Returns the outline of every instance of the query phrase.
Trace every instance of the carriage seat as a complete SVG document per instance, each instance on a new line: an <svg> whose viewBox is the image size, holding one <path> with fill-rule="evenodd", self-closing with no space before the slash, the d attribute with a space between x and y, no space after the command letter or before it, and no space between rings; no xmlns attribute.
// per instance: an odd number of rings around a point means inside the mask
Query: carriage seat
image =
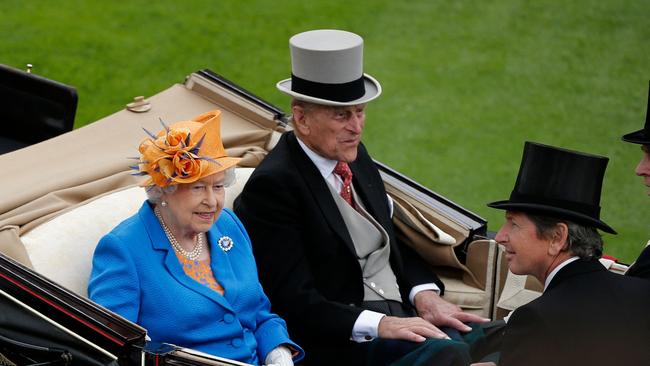
<svg viewBox="0 0 650 366"><path fill-rule="evenodd" d="M123 220L136 213L146 198L146 194L143 188L136 186L131 186L102 195L73 207L62 214L22 235L21 238L35 271L79 295L87 297L87 285L91 270L94 250L101 237L109 232ZM236 173L236 180L234 184L226 188L226 198L224 206L228 208L232 208L233 201L240 193L254 168L237 168Z"/></svg>
<svg viewBox="0 0 650 366"><path fill-rule="evenodd" d="M123 220L136 213L146 198L145 190L136 186L130 186L109 192L74 206L48 221L23 234L20 238L35 271L79 295L87 298L87 283L90 275L94 250L101 237L110 231ZM446 286L445 299L458 305L465 310L487 317L492 315L494 280L494 261L496 242L489 240L477 240L469 246L467 265L479 280L480 285L470 284L456 273L441 273L435 269ZM254 168L237 168L236 173L236 183L226 189L226 198L225 207L232 208L233 201L240 193Z"/></svg>

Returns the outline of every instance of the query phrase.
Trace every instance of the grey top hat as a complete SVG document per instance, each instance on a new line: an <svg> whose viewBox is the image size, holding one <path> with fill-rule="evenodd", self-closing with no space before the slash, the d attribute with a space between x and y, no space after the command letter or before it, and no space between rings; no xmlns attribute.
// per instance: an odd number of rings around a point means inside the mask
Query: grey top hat
<svg viewBox="0 0 650 366"><path fill-rule="evenodd" d="M277 83L277 89L297 99L318 104L340 106L356 105L369 102L381 94L381 87L378 81L363 72L363 39L358 35L350 32L339 30L313 30L294 35L289 41L292 64L292 77L281 81Z"/></svg>
<svg viewBox="0 0 650 366"><path fill-rule="evenodd" d="M645 123L644 128L624 135L622 138L623 141L638 144L646 145L650 145L650 88L649 86L648 101L648 105L646 113L646 119Z"/></svg>

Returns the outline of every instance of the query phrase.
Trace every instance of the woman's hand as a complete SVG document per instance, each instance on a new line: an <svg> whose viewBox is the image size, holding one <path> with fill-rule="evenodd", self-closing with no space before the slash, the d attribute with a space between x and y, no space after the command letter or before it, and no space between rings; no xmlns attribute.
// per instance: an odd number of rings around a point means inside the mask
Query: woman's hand
<svg viewBox="0 0 650 366"><path fill-rule="evenodd" d="M292 366L294 365L291 352L286 346L278 346L268 353L265 359L265 364L268 366Z"/></svg>

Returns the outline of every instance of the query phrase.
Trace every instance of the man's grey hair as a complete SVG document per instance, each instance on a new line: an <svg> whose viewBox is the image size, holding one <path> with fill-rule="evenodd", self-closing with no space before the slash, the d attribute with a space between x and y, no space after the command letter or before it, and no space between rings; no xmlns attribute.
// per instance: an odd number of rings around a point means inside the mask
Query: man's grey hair
<svg viewBox="0 0 650 366"><path fill-rule="evenodd" d="M155 204L160 204L162 195L165 194L173 194L177 189L178 185L172 185L165 187L160 187L154 184L148 186L146 186L145 190L147 197L148 202ZM232 167L225 170L224 187L228 187L234 184L236 181L235 167Z"/></svg>
<svg viewBox="0 0 650 366"><path fill-rule="evenodd" d="M583 259L597 259L602 256L603 246L602 238L595 227L586 226L567 220L540 215L526 214L535 225L538 238L543 239L550 239L553 235L557 224L561 223L565 223L568 228L567 242L569 252Z"/></svg>
<svg viewBox="0 0 650 366"><path fill-rule="evenodd" d="M296 98L292 98L291 103L292 110L294 106L299 106L303 109L305 114L309 113L321 105L311 102L300 100ZM295 122L293 116L294 115L291 115L290 122L295 128Z"/></svg>
<svg viewBox="0 0 650 366"><path fill-rule="evenodd" d="M306 110L306 111L310 111L313 109L323 105L311 102L301 100L296 98L292 98L291 103L291 107L295 106L299 106Z"/></svg>

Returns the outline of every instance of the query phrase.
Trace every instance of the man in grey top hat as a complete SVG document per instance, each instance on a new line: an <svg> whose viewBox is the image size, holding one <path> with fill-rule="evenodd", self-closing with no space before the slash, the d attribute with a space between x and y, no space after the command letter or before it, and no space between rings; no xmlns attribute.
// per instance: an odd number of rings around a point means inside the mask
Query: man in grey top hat
<svg viewBox="0 0 650 366"><path fill-rule="evenodd" d="M642 177L646 186L650 187L650 88L649 86L648 99L648 104L644 128L627 134L622 137L622 141L641 145L642 157L635 169L636 175ZM650 279L650 240L647 246L642 252L639 257L627 271L625 275Z"/></svg>
<svg viewBox="0 0 650 366"><path fill-rule="evenodd" d="M379 353L386 362L404 352L391 352L395 348L407 352L426 340L448 338L438 327L449 327L464 331L471 330L465 323L483 321L480 317L461 312L460 308L442 299L444 285L415 253L397 240L391 221L392 205L385 191L377 168L360 140L364 126L366 104L381 94L380 82L363 72L363 39L356 34L337 30L316 30L297 34L290 39L292 62L292 77L277 84L278 89L292 97L291 105L294 131L285 133L275 147L253 173L235 204L235 209L251 237L262 283L273 305L273 310L287 321L290 333L306 350L306 364L362 365ZM375 339L401 339L398 347L376 347Z"/></svg>
<svg viewBox="0 0 650 366"><path fill-rule="evenodd" d="M496 235L496 240L504 246L510 272L521 275L532 275L545 285L540 297L516 309L509 318L501 339L499 366L574 365L650 365L650 349L647 345L650 335L650 317L646 314L650 306L650 282L634 278L629 278L607 271L599 261L602 251L603 242L597 229L614 234L614 230L600 219L600 199L602 183L608 158L586 154L531 142L526 142L518 177L509 199L491 203L490 207L506 210L505 222Z"/></svg>

